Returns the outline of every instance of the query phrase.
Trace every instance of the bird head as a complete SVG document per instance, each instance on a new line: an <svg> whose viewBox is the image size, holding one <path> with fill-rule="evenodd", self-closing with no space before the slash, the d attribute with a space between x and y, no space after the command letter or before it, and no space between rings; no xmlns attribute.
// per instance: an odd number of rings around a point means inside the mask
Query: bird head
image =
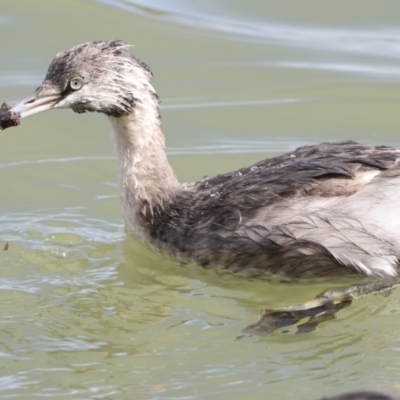
<svg viewBox="0 0 400 400"><path fill-rule="evenodd" d="M98 41L86 43L79 45L57 54L49 66L45 79L32 95L13 106L9 111L19 113L22 118L44 111L52 109L70 108L77 113L92 112L100 112L109 116L118 117L129 114L134 110L135 103L139 102L144 91L151 90L150 80L152 75L148 66L140 61L128 52L129 47L125 42L118 40Z"/></svg>

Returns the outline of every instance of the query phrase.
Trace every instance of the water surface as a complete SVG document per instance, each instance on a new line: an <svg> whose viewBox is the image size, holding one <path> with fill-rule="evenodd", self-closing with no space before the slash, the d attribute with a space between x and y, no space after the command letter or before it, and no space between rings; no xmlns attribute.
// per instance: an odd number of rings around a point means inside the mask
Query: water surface
<svg viewBox="0 0 400 400"><path fill-rule="evenodd" d="M56 111L26 119L18 129L6 131L0 139L0 369L0 388L3 398L134 399L235 399L250 398L313 399L340 392L367 388L400 393L399 331L400 293L362 298L311 333L298 335L295 328L283 329L264 337L251 336L235 341L242 328L255 321L260 310L305 301L338 282L290 283L244 279L192 266L181 266L149 251L124 234L116 183L116 165L106 120L102 115L77 115L69 111ZM53 56L59 51L89 40L119 38L135 45L133 52L152 67L155 87L162 100L161 110L170 161L182 181L190 181L228 171L306 144L347 139L399 146L400 29L398 20L400 3L394 0L385 2L294 0L282 2L267 1L181 0L18 1L2 0L0 23L2 37L0 65L1 98L11 102L22 98L39 85ZM1 250L6 242L9 250Z"/></svg>

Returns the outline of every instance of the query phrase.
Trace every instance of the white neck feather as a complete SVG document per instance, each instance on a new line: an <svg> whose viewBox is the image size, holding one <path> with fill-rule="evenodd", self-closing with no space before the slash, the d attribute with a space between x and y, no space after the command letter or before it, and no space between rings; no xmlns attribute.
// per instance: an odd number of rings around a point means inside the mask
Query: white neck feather
<svg viewBox="0 0 400 400"><path fill-rule="evenodd" d="M168 162L165 151L165 142L159 117L157 98L148 90L142 92L140 99L136 104L133 112L126 116L116 118L110 117L113 130L113 138L115 143L119 166L118 178L124 215L127 230L144 238L146 234L146 229L139 215L143 211L143 207L150 208L151 214L154 207L158 205L164 205L181 187L173 171Z"/></svg>

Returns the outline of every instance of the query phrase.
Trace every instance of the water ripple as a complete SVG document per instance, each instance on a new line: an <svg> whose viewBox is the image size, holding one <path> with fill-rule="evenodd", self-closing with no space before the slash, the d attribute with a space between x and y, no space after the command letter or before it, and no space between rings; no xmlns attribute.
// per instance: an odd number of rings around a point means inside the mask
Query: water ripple
<svg viewBox="0 0 400 400"><path fill-rule="evenodd" d="M171 110L194 109L206 108L225 107L242 107L247 106L270 105L276 105L298 103L306 101L305 99L289 98L284 99L267 99L259 100L237 101L219 101L197 102L189 102L188 99L182 99L171 101L169 101L169 104L165 104L160 108L163 110Z"/></svg>
<svg viewBox="0 0 400 400"><path fill-rule="evenodd" d="M313 61L311 62L303 61L300 62L296 61L288 62L272 62L250 63L251 65L278 68L299 69L335 72L354 74L360 76L385 78L400 79L400 68L396 66L390 66L369 64L339 63L317 62Z"/></svg>
<svg viewBox="0 0 400 400"><path fill-rule="evenodd" d="M100 3L104 4L140 15L194 28L238 36L248 40L266 42L281 45L310 49L318 49L326 51L345 52L360 54L371 54L398 59L400 55L400 31L396 29L377 29L369 30L315 27L274 23L269 21L258 21L242 15L239 19L215 16L215 14L208 14L197 9L185 7L183 13L180 3L172 5L166 2L129 0L96 0Z"/></svg>
<svg viewBox="0 0 400 400"><path fill-rule="evenodd" d="M27 294L34 295L55 287L63 288L73 286L80 290L97 290L107 285L119 285L117 278L117 267L120 261L118 255L119 245L125 237L122 223L114 223L86 217L75 209L59 213L49 213L42 210L40 214L36 213L27 213L9 214L0 216L0 243L8 243L8 250L3 252L0 264L1 274L0 287L1 299L7 302L13 301L5 292L23 292Z"/></svg>

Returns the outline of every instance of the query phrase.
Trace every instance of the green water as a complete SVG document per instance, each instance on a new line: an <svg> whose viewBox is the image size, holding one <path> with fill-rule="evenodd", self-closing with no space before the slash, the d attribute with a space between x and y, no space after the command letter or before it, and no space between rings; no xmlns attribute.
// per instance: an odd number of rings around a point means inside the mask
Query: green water
<svg viewBox="0 0 400 400"><path fill-rule="evenodd" d="M262 337L253 336L234 341L242 328L254 321L261 309L304 302L335 283L295 284L252 280L219 274L193 266L180 266L149 251L124 234L116 184L116 165L106 119L100 115L78 115L68 111L54 111L24 120L20 127L6 130L0 140L0 398L133 399L317 399L325 395L366 388L400 393L400 292L360 299L311 334L296 335L294 327ZM170 162L183 182L228 171L292 149L303 144L346 139L400 146L398 133L400 70L400 3L396 0L381 2L349 1L191 0L148 1L2 0L0 12L0 101L12 102L28 95L39 85L55 53L87 40L120 38L136 46L131 51L153 68L154 85L162 100L161 109Z"/></svg>

